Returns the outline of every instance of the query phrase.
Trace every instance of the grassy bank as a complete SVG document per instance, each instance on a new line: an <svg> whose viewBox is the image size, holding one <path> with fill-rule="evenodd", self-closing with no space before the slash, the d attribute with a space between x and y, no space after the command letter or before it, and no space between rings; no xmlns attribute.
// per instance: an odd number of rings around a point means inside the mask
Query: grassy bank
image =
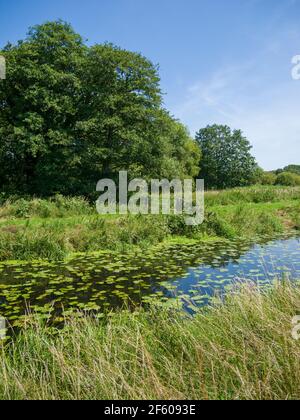
<svg viewBox="0 0 300 420"><path fill-rule="evenodd" d="M210 191L206 193L206 203L208 206L215 205L224 205L248 203L261 203L287 201L300 200L300 187L259 186L253 186L251 187L237 188L229 190L215 191Z"/></svg>
<svg viewBox="0 0 300 420"><path fill-rule="evenodd" d="M142 311L132 314L125 312L113 315L107 322L98 323L90 319L70 322L66 328L55 335L48 329L41 326L29 326L12 344L2 351L0 369L0 399L201 399L300 399L300 345L291 336L291 320L300 310L300 287L287 284L276 285L268 292L259 292L255 287L248 286L239 293L228 298L225 304L205 310L193 319L187 319L181 315L153 310L147 313Z"/></svg>
<svg viewBox="0 0 300 420"><path fill-rule="evenodd" d="M14 199L3 202L0 211L0 260L12 260L16 259L29 260L37 258L59 260L74 252L89 252L105 249L109 249L122 251L135 246L147 248L151 245L174 238L202 239L215 236L227 239L277 233L300 227L300 188L254 187L220 192L207 192L206 197L206 209L205 222L200 226L193 228L186 226L183 216L100 216L95 213L95 207L82 198L66 198L59 196L49 200L31 199Z"/></svg>

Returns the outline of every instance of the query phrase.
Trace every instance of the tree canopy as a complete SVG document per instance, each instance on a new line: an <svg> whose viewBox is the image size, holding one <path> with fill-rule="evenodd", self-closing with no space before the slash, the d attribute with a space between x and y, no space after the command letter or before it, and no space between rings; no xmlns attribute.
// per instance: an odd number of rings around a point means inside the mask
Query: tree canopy
<svg viewBox="0 0 300 420"><path fill-rule="evenodd" d="M201 169L200 176L205 179L206 186L209 188L217 188L222 189L248 185L255 182L256 175L259 169L254 157L251 154L251 146L248 140L245 138L240 130L231 130L228 126L216 125L212 125L202 129L196 134L196 139L199 145L203 155L201 163Z"/></svg>
<svg viewBox="0 0 300 420"><path fill-rule="evenodd" d="M140 54L127 51L110 44L88 47L70 25L61 21L44 23L31 28L26 39L14 45L9 44L0 53L5 56L7 65L7 78L0 82L0 180L3 191L48 195L56 193L88 195L94 191L97 181L104 177L116 178L119 170L129 170L130 176L157 177L194 177L199 171L200 150L183 125L176 120L164 109L157 67Z"/></svg>
<svg viewBox="0 0 300 420"><path fill-rule="evenodd" d="M293 173L299 175L300 175L300 165L290 165L286 166L282 171L279 172L286 172Z"/></svg>

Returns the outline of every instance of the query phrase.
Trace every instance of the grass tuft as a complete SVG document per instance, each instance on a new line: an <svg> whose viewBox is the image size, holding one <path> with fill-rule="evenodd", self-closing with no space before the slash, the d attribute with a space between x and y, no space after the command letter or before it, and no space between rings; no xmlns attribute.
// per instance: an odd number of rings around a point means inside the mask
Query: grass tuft
<svg viewBox="0 0 300 420"><path fill-rule="evenodd" d="M153 309L149 312L140 311L133 313L124 311L113 315L105 321L96 321L88 318L71 320L64 329L55 333L38 323L28 326L2 353L0 368L0 399L147 399L222 399L244 399L257 400L300 399L300 344L292 338L292 318L300 311L300 287L287 283L276 284L270 291L261 292L254 286L248 285L229 297L225 303L204 310L191 320L182 314Z"/></svg>
<svg viewBox="0 0 300 420"><path fill-rule="evenodd" d="M123 251L131 247L145 248L158 243L178 236L195 240L212 237L231 239L244 237L249 238L259 235L270 235L284 232L285 230L300 229L299 207L300 189L294 188L262 187L254 187L220 192L207 192L206 197L206 211L204 223L197 227L186 226L185 216L117 216L99 216L91 205L83 199L58 196L48 200L34 199L30 200L14 199L5 202L0 209L0 260L22 260L43 259L60 260L75 252L91 252L106 249Z"/></svg>

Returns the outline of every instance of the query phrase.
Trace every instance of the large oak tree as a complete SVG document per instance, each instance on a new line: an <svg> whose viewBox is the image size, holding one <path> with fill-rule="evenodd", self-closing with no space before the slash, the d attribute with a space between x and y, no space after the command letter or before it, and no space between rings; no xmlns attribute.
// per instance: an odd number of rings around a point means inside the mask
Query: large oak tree
<svg viewBox="0 0 300 420"><path fill-rule="evenodd" d="M14 45L7 45L1 52L7 61L7 79L0 82L0 182L3 191L48 195L56 193L91 195L97 182L102 177L116 178L119 170L128 170L131 176L158 177L192 177L197 173L200 155L195 143L181 124L173 119L163 107L158 68L141 55L121 49L109 44L87 47L80 36L66 22L58 21L32 27L26 39Z"/></svg>

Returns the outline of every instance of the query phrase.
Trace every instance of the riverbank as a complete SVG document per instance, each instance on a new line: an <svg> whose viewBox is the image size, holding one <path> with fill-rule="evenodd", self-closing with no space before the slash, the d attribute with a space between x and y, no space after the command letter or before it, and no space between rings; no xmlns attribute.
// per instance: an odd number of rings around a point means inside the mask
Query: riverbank
<svg viewBox="0 0 300 420"><path fill-rule="evenodd" d="M11 260L32 260L39 259L62 260L74 253L110 250L124 251L134 247L145 248L165 241L180 240L205 240L215 237L228 239L253 237L259 235L270 235L300 228L300 188L258 187L252 187L225 191L206 193L206 210L205 221L202 225L193 228L186 226L183 217L175 216L100 216L95 213L95 208L84 200L79 198L66 198L58 196L50 200L31 199L33 200L17 199L3 202L0 211L0 261Z"/></svg>
<svg viewBox="0 0 300 420"><path fill-rule="evenodd" d="M228 296L226 302L211 308L203 309L193 320L184 315L153 308L149 312L139 311L135 313L122 312L114 314L105 321L97 322L88 318L70 321L64 330L56 331L36 325L28 326L11 345L2 350L0 369L0 399L163 399L259 399L300 399L300 347L298 342L292 338L292 319L300 311L300 286L287 283L278 284L268 291L258 291L254 285L245 286L239 293Z"/></svg>

